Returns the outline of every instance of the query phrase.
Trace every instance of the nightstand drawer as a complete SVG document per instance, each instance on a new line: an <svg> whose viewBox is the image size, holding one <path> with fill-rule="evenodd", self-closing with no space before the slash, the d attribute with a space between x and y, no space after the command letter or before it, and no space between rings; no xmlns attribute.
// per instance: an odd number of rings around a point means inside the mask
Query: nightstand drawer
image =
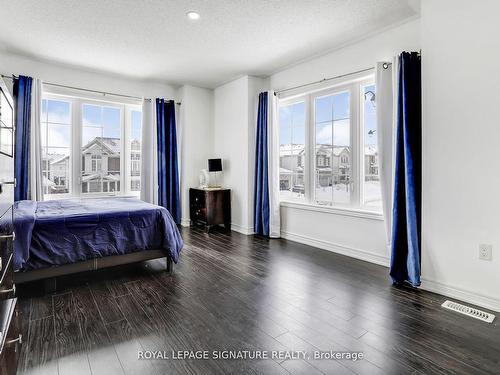
<svg viewBox="0 0 500 375"><path fill-rule="evenodd" d="M196 207L201 208L205 207L205 203L206 201L204 192L200 192L194 191L196 192L192 193L192 200L191 200L193 207Z"/></svg>
<svg viewBox="0 0 500 375"><path fill-rule="evenodd" d="M199 208L193 207L191 219L194 221L196 221L206 223L207 221L207 212L206 208L202 208L202 207Z"/></svg>

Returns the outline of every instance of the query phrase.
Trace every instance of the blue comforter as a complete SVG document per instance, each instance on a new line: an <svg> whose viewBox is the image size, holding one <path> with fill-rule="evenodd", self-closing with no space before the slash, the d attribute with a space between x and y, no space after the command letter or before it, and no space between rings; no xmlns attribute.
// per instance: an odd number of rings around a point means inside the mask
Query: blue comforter
<svg viewBox="0 0 500 375"><path fill-rule="evenodd" d="M14 222L16 233L14 260L14 269L24 271L71 263L113 255L123 254L152 249L164 249L176 264L183 244L180 234L170 214L165 208L153 205L134 198L97 198L95 199L73 199L38 202L32 201L19 201L14 204Z"/></svg>

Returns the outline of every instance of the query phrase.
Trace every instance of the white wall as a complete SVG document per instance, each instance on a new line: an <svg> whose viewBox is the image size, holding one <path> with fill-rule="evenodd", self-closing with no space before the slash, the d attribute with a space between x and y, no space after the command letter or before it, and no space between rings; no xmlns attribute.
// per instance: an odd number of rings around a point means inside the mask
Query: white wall
<svg viewBox="0 0 500 375"><path fill-rule="evenodd" d="M232 229L248 234L253 232L253 174L255 125L256 97L259 91L265 87L265 81L255 77L245 76L216 88L214 92L214 124L212 157L221 157L223 161L222 185L231 189L232 203Z"/></svg>
<svg viewBox="0 0 500 375"><path fill-rule="evenodd" d="M181 148L180 152L181 174L181 187L182 225L189 225L189 188L198 186L200 170L207 168L207 160L213 148L213 141L212 137L213 127L213 90L196 87L187 85L180 88L179 95L182 105L180 111Z"/></svg>
<svg viewBox="0 0 500 375"><path fill-rule="evenodd" d="M232 211L232 229L244 231L249 227L246 215L246 206L248 198L248 176L247 172L248 142L247 128L248 124L248 102L247 98L248 86L248 77L246 76L214 89L214 114L213 151L211 157L223 159L223 166L222 181L222 185L231 189Z"/></svg>
<svg viewBox="0 0 500 375"><path fill-rule="evenodd" d="M386 246L384 223L381 219L341 215L330 213L326 210L312 211L294 207L281 207L282 228L282 235L286 238L384 265L389 265L389 251ZM270 78L270 85L271 89L277 90L320 80L324 78L340 75L375 66L376 61L388 61L393 56L405 50L420 50L420 20L414 20L323 56L300 64L274 74Z"/></svg>
<svg viewBox="0 0 500 375"><path fill-rule="evenodd" d="M43 62L7 53L0 51L0 73L5 75L16 74L28 75L40 79L47 82L60 84L101 91L111 92L126 95L150 97L162 97L168 99L172 99L176 98L177 87L163 83L133 79L80 69L73 68L63 65Z"/></svg>
<svg viewBox="0 0 500 375"><path fill-rule="evenodd" d="M498 112L500 100L500 47L498 15L500 11L500 2L496 0L484 0L477 2L462 0L424 0L422 4L422 38L424 155L423 176L423 238L422 259L423 287L459 298L500 311L500 203L499 199L500 173L498 152L500 136L500 128ZM478 247L480 243L493 244L493 262L478 260Z"/></svg>

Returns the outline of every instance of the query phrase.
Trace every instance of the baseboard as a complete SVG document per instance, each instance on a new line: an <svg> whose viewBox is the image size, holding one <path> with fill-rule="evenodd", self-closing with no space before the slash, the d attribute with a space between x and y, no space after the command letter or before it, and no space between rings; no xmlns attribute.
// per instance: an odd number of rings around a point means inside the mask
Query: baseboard
<svg viewBox="0 0 500 375"><path fill-rule="evenodd" d="M286 239L315 247L351 257L387 267L389 266L389 258L368 251L342 245L306 236L283 231L281 231L281 237Z"/></svg>
<svg viewBox="0 0 500 375"><path fill-rule="evenodd" d="M231 230L232 230L245 235L250 235L254 234L254 232L253 227L244 227L238 224L232 223L231 224ZM181 226L185 227L189 227L191 225L191 221L192 220L183 218L182 220L181 218Z"/></svg>
<svg viewBox="0 0 500 375"><path fill-rule="evenodd" d="M254 230L253 227L244 227L238 224L232 223L231 224L231 230L232 230L245 235L250 235L254 234Z"/></svg>
<svg viewBox="0 0 500 375"><path fill-rule="evenodd" d="M490 296L481 294L476 292L451 285L444 282L433 280L422 276L422 279L421 289L459 300L488 309L495 311L500 312L500 299Z"/></svg>

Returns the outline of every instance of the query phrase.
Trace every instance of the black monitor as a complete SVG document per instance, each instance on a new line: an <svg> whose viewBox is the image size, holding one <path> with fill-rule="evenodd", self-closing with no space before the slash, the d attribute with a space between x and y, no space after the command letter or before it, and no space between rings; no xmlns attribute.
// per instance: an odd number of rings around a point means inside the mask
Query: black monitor
<svg viewBox="0 0 500 375"><path fill-rule="evenodd" d="M215 172L222 171L222 160L220 159L208 159L208 168L209 172Z"/></svg>

